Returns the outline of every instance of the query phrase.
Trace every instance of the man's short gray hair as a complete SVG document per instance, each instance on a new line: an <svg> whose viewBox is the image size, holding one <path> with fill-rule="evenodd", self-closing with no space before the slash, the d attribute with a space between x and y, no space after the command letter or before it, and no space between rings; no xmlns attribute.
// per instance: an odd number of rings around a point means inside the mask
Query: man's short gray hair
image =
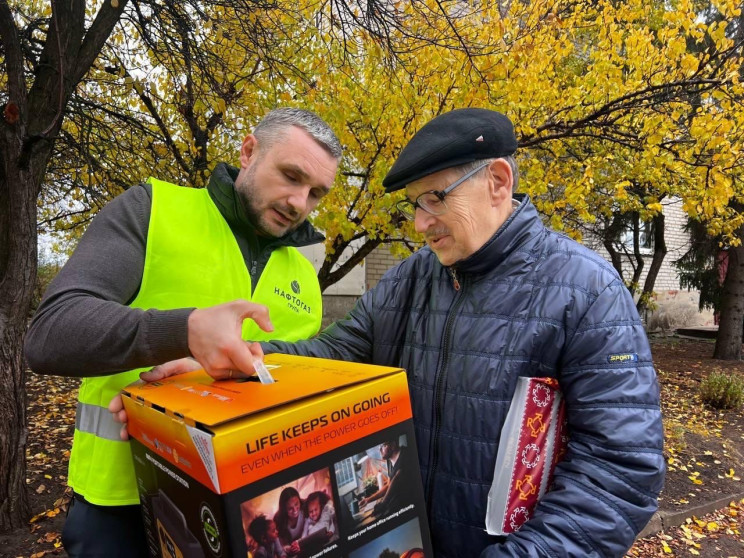
<svg viewBox="0 0 744 558"><path fill-rule="evenodd" d="M342 147L337 137L329 125L316 114L310 111L302 109L285 107L272 110L264 116L255 128L253 133L259 142L259 146L270 147L283 137L287 130L293 126L299 127L306 132L338 161L342 155Z"/></svg>
<svg viewBox="0 0 744 558"><path fill-rule="evenodd" d="M513 178L512 193L517 191L519 180L519 173L517 161L513 155L502 157L500 158L508 163L512 171ZM485 164L489 164L498 159L496 158L492 158L490 159L482 159L463 164L457 167L457 171L461 172L464 175L474 170L480 166ZM487 172L487 168L485 168L480 172Z"/></svg>

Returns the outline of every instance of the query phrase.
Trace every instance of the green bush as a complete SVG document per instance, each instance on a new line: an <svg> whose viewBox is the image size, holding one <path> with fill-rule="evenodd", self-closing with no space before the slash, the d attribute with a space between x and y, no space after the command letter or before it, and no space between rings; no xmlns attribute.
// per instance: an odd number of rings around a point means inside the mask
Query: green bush
<svg viewBox="0 0 744 558"><path fill-rule="evenodd" d="M714 371L700 384L700 395L703 402L716 409L731 409L741 407L744 402L744 379L737 375Z"/></svg>

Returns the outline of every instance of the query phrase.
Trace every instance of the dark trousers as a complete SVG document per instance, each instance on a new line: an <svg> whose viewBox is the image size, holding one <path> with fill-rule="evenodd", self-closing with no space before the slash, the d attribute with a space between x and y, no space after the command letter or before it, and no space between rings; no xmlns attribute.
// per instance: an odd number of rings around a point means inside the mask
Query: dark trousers
<svg viewBox="0 0 744 558"><path fill-rule="evenodd" d="M99 506L88 503L77 494L72 499L62 534L62 543L70 558L92 558L96 557L117 558L147 558L149 554L144 526L139 505L121 506Z"/></svg>

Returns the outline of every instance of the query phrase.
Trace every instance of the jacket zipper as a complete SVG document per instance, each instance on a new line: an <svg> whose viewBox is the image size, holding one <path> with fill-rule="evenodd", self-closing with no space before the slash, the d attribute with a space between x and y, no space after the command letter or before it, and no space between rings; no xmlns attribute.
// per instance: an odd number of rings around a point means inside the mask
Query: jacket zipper
<svg viewBox="0 0 744 558"><path fill-rule="evenodd" d="M453 282L453 286L455 290L456 291L460 291L461 285L457 276L457 273L455 269L451 268L450 269L449 271L452 277Z"/></svg>
<svg viewBox="0 0 744 558"><path fill-rule="evenodd" d="M444 403L444 388L450 354L450 341L454 320L460 305L464 299L461 289L461 284L457 278L455 270L451 269L450 272L453 278L456 294L456 298L448 316L445 326L442 361L435 381L434 400L434 424L432 442L432 448L427 487L427 515L431 520L432 503L435 477L438 464L439 452L439 439Z"/></svg>

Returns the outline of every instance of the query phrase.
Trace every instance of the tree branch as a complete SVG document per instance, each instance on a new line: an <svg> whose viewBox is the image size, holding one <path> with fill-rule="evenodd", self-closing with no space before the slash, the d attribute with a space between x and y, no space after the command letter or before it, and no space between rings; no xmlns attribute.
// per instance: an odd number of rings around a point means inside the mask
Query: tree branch
<svg viewBox="0 0 744 558"><path fill-rule="evenodd" d="M0 37L4 50L4 60L8 78L9 101L17 104L21 113L25 115L27 95L23 56L22 50L17 29L15 25L13 15L6 0L0 0Z"/></svg>
<svg viewBox="0 0 744 558"><path fill-rule="evenodd" d="M318 277L322 292L329 286L334 284L350 272L355 266L359 264L376 248L383 242L379 239L369 239L357 250L352 255L346 262L333 271L331 270L341 256L343 251L337 248L332 255L328 256L322 265L318 273ZM336 242L341 237L337 237L334 241L334 247L336 247ZM342 240L340 244L344 245L345 244Z"/></svg>
<svg viewBox="0 0 744 558"><path fill-rule="evenodd" d="M92 24L86 34L75 61L74 69L70 81L74 86L83 78L93 64L111 34L113 28L120 19L128 0L111 0L103 2Z"/></svg>

